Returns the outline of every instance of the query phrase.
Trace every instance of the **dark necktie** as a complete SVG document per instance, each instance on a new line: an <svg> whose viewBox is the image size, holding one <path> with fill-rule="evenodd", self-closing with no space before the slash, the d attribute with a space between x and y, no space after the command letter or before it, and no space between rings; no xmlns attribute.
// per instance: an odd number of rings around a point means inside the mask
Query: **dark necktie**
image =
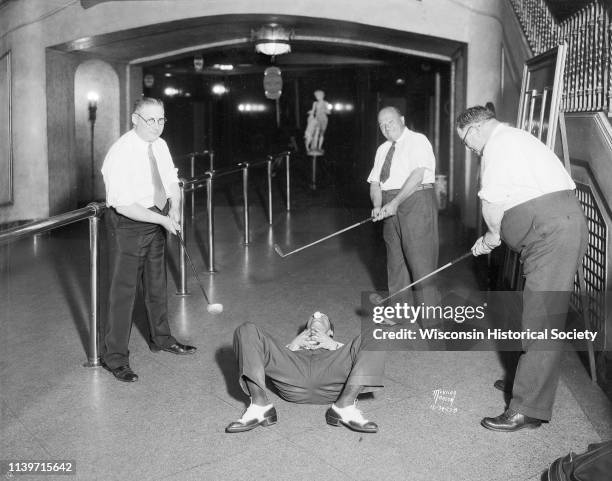
<svg viewBox="0 0 612 481"><path fill-rule="evenodd" d="M392 142L392 144L387 153L381 170L380 177L380 183L383 183L389 178L392 161L395 149L396 142Z"/></svg>
<svg viewBox="0 0 612 481"><path fill-rule="evenodd" d="M148 156L150 165L151 175L154 191L153 195L154 203L160 210L163 210L167 201L167 197L165 191L153 152L151 143L149 143L148 148Z"/></svg>

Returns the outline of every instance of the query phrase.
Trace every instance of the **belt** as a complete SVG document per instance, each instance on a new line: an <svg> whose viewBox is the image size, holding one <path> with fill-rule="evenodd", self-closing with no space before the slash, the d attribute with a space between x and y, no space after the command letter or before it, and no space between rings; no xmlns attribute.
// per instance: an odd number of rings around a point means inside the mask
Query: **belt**
<svg viewBox="0 0 612 481"><path fill-rule="evenodd" d="M433 189L435 184L431 183L427 183L425 184L421 184L415 188L415 191L425 190L428 189ZM391 194L397 193L402 189L392 189L390 190L384 190L382 191Z"/></svg>

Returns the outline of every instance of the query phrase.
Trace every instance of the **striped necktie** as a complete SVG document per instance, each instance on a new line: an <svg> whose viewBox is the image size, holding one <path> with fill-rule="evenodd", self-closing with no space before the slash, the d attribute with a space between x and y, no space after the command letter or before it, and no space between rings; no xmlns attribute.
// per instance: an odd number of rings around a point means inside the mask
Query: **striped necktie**
<svg viewBox="0 0 612 481"><path fill-rule="evenodd" d="M389 178L392 161L395 149L396 142L392 142L392 144L387 153L385 159L384 163L381 170L380 177L380 183L384 183Z"/></svg>
<svg viewBox="0 0 612 481"><path fill-rule="evenodd" d="M154 192L153 197L155 206L157 206L161 211L165 207L167 200L166 194L160 174L158 168L156 160L152 148L152 143L148 143L148 155L149 161Z"/></svg>

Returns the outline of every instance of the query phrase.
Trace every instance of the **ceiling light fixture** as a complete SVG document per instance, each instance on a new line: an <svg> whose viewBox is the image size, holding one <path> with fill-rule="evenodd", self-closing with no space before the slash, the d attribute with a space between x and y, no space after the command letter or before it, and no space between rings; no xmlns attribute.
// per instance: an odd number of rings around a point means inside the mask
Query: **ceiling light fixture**
<svg viewBox="0 0 612 481"><path fill-rule="evenodd" d="M259 29L255 31L252 31L252 38L255 43L255 48L256 52L271 56L281 55L291 52L290 40L293 35L293 31L288 30L276 23L271 23L263 26Z"/></svg>

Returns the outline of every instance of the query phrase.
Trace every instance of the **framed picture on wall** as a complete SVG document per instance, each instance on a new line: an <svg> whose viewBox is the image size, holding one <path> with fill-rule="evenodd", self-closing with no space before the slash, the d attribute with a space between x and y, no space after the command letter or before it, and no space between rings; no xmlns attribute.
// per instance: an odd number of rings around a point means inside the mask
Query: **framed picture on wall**
<svg viewBox="0 0 612 481"><path fill-rule="evenodd" d="M0 205L8 205L13 203L13 170L12 147L11 116L11 59L10 50L0 57Z"/></svg>
<svg viewBox="0 0 612 481"><path fill-rule="evenodd" d="M554 150L563 83L563 79L567 45L564 43L527 61L524 66L520 99L517 121L517 127L530 132L550 148Z"/></svg>

